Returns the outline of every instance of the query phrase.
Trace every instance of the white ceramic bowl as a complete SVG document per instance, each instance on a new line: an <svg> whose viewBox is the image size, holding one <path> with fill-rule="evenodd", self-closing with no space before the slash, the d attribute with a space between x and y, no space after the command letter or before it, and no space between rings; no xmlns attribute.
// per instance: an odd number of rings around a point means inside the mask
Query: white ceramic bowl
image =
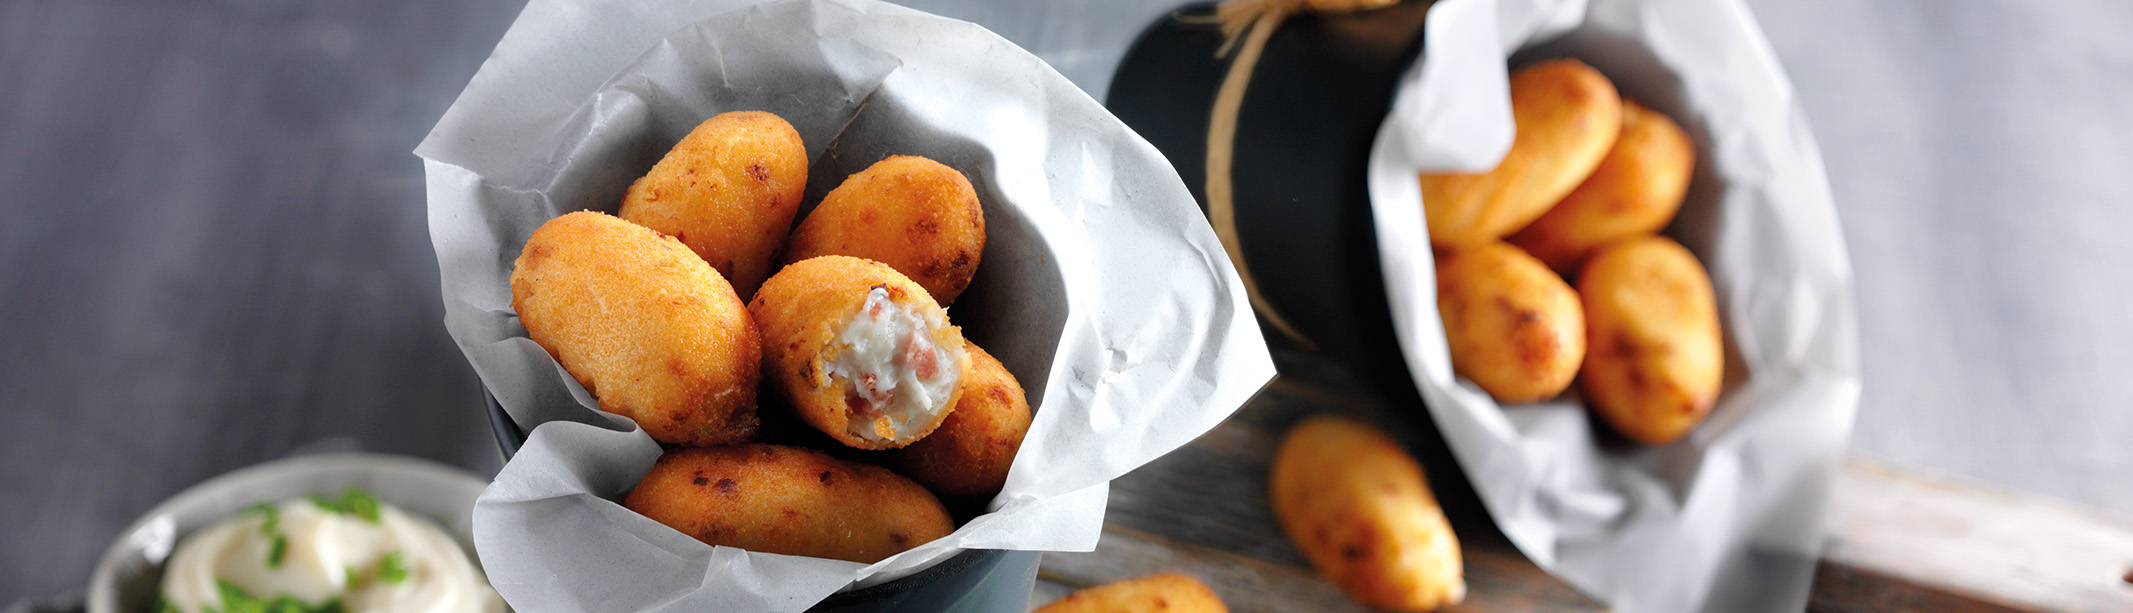
<svg viewBox="0 0 2133 613"><path fill-rule="evenodd" d="M153 508L123 531L98 562L86 595L89 613L138 613L148 611L156 596L164 563L181 537L260 502L285 500L309 494L337 494L350 485L367 491L386 503L439 522L472 556L471 509L488 482L460 469L412 457L357 453L342 453L299 456L267 462L224 474L189 488Z"/></svg>

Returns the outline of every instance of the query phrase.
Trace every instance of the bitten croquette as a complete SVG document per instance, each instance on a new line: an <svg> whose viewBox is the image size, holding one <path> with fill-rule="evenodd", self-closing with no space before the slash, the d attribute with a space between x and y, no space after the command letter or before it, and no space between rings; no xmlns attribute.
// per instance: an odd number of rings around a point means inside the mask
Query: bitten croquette
<svg viewBox="0 0 2133 613"><path fill-rule="evenodd" d="M900 448L936 430L961 395L960 383L970 365L959 328L950 324L945 311L916 283L883 263L846 256L821 256L787 266L765 283L747 309L763 333L763 379L809 424L849 446L861 449Z"/></svg>

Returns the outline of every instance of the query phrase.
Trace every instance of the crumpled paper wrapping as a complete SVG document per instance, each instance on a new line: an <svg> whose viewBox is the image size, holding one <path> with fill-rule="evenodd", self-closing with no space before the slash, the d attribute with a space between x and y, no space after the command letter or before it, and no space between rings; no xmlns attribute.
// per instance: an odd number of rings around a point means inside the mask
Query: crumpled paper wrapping
<svg viewBox="0 0 2133 613"><path fill-rule="evenodd" d="M475 542L492 582L518 611L801 610L842 588L892 581L967 548L1088 551L1098 542L1109 480L1189 442L1225 418L1274 376L1272 363L1232 267L1181 181L1160 153L1039 59L977 26L867 0L640 2L633 0L534 0L417 152L426 160L431 232L440 263L447 328L501 405L531 437L475 506ZM526 335L510 310L509 273L527 237L545 220L579 208L615 212L625 189L696 124L720 111L767 109L795 124L812 162L803 213L846 176L892 153L930 156L966 173L978 190L991 235L976 278L949 315L1023 382L1036 412L1031 430L992 509L947 537L871 565L709 547L616 505L661 452L630 420L596 411L596 402Z"/></svg>
<svg viewBox="0 0 2133 613"><path fill-rule="evenodd" d="M1832 480L1850 435L1860 382L1851 270L1817 149L1788 82L1748 11L1739 0L1444 0L1429 11L1423 56L1406 76L1374 146L1368 176L1383 273L1397 333L1414 379L1433 417L1498 526L1533 561L1618 611L1799 611L1806 606ZM1612 78L1622 93L1680 121L1698 145L1698 167L1679 218L1665 231L1696 253L1712 275L1725 329L1728 360L1725 392L1710 417L1680 442L1651 448L1627 442L1590 417L1575 392L1556 401L1500 408L1485 392L1454 375L1436 306L1433 264L1415 174L1419 171L1475 171L1492 167L1509 146L1513 130L1506 92L1506 65L1553 57L1577 57Z"/></svg>

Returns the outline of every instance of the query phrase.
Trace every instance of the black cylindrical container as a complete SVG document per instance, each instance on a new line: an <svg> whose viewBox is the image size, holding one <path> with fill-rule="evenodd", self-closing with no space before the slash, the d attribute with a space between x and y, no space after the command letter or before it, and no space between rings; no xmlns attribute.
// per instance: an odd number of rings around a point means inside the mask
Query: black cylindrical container
<svg viewBox="0 0 2133 613"><path fill-rule="evenodd" d="M824 613L985 613L1027 609L1041 554L1028 551L968 550L904 578L873 586L834 594L809 610ZM498 448L507 461L524 445L526 435L485 388L482 395Z"/></svg>
<svg viewBox="0 0 2133 613"><path fill-rule="evenodd" d="M1388 112L1399 76L1417 54L1427 3L1411 1L1375 11L1338 15L1297 14L1271 36L1247 89L1238 120L1233 166L1234 204L1243 256L1265 299L1320 352L1348 366L1375 387L1393 395L1415 395L1396 341L1384 292L1364 170L1379 125ZM1110 86L1106 107L1164 153L1205 208L1207 129L1215 95L1229 67L1229 59L1215 57L1223 39L1218 29L1203 19L1213 11L1205 4L1187 7L1151 26L1126 54ZM1282 337L1269 325L1269 339Z"/></svg>
<svg viewBox="0 0 2133 613"><path fill-rule="evenodd" d="M1484 509L1425 410L1396 338L1384 287L1366 177L1367 162L1380 125L1389 111L1401 76L1419 54L1428 2L1409 0L1385 9L1340 15L1297 14L1270 37L1241 104L1233 155L1233 198L1243 255L1266 301L1309 340L1313 351L1344 366L1406 418L1414 436L1402 438L1424 466L1448 468L1430 471L1431 482L1448 514L1463 525L1489 525ZM1224 38L1210 20L1212 3L1185 7L1150 26L1127 52L1111 83L1106 107L1165 154L1204 209L1207 130L1213 102L1231 62L1215 55ZM1283 338L1272 326L1263 326L1270 341Z"/></svg>

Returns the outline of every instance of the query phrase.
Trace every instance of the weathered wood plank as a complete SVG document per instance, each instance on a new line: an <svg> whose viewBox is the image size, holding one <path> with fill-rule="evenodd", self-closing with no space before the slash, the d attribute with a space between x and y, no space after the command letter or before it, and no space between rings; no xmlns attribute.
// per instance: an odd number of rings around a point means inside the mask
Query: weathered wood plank
<svg viewBox="0 0 2133 613"><path fill-rule="evenodd" d="M1433 433L1417 428L1420 406L1400 407L1358 390L1365 388L1346 373L1324 361L1293 352L1277 351L1277 362L1284 375L1223 424L1195 442L1112 483L1106 530L1095 552L1046 555L1034 604L1042 604L1078 588L1172 570L1189 573L1208 583L1236 611L1368 611L1317 576L1282 533L1266 502L1265 480L1273 452L1289 426L1310 414L1337 413L1373 422L1418 451L1462 543L1470 596L1451 611L1600 611L1600 607L1525 559L1491 524Z"/></svg>
<svg viewBox="0 0 2133 613"><path fill-rule="evenodd" d="M1166 571L1184 572L1209 584L1235 612L1280 611L1366 612L1373 610L1350 600L1308 566L1276 562L1171 540L1157 535L1110 525L1094 553L1046 553L1040 573L1042 587L1032 597L1033 604L1042 604L1081 587L1123 580ZM1599 611L1599 607L1543 572L1515 552L1490 547L1466 552L1469 593L1465 601L1444 611Z"/></svg>
<svg viewBox="0 0 2133 613"><path fill-rule="evenodd" d="M1876 609L1947 610L1952 602L1970 601L1968 610L2133 611L2133 520L2039 496L1931 478L1859 460L1847 462L1836 483L1831 525L1832 537L1816 580L1815 606L1831 611Z"/></svg>
<svg viewBox="0 0 2133 613"><path fill-rule="evenodd" d="M2035 610L2012 608L1983 600L1976 596L1919 584L1881 573L1825 561L1817 569L1808 610L1814 613L1872 613L1896 611L1928 611L1942 613L2015 613Z"/></svg>
<svg viewBox="0 0 2133 613"><path fill-rule="evenodd" d="M1096 551L1087 553L1047 553L1039 575L1049 580L1078 587L1112 582L1167 571L1183 572L1208 583L1234 611L1292 611L1307 608L1331 612L1369 610L1344 599L1336 587L1318 578L1311 569L1193 545L1113 525L1107 527Z"/></svg>
<svg viewBox="0 0 2133 613"><path fill-rule="evenodd" d="M1421 456L1464 548L1469 597L1457 610L1516 611L1601 610L1596 604L1525 559L1492 525L1420 416L1372 394L1336 366L1295 352L1276 351L1283 376L1223 424L1194 443L1114 482L1105 536L1094 553L1048 554L1033 603L1045 603L1078 588L1175 569L1208 581L1236 610L1361 610L1313 572L1284 537L1266 504L1265 477L1275 445L1289 426L1311 413L1338 413L1377 423ZM1858 611L2133 611L2133 521L2042 497L1945 482L1854 459L1845 464L1836 487L1829 549L1815 579L1811 610L1835 613Z"/></svg>

